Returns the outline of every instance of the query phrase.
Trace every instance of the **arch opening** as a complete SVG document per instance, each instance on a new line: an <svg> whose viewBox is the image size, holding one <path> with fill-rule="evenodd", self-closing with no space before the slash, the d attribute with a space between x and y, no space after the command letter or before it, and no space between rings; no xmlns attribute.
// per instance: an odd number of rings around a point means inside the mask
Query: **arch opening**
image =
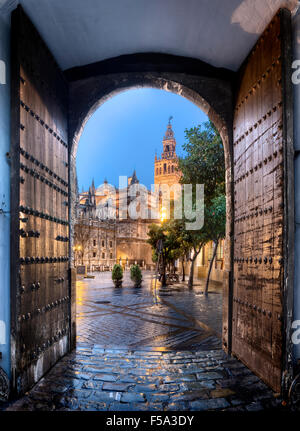
<svg viewBox="0 0 300 431"><path fill-rule="evenodd" d="M122 80L115 80L115 88L106 89L105 94L94 93L89 96L86 106L81 106L80 114L75 121L71 122L72 137L71 164L70 168L74 179L77 149L82 132L88 121L96 111L100 107L111 98L125 91L132 89L151 88L162 89L184 97L203 111L216 127L222 139L224 150L226 172L225 176L226 188L226 204L227 208L226 227L226 238L222 247L224 250L224 284L223 295L225 307L225 314L223 311L223 337L222 342L225 349L229 348L228 340L229 336L229 322L228 305L230 301L230 271L232 259L231 257L232 249L231 241L232 231L232 202L231 169L231 152L230 145L231 139L230 130L226 122L208 103L205 99L196 92L187 87L172 81L159 78L157 76L150 78L141 77L138 84L135 82L130 85ZM165 169L166 173L170 173L174 172L174 165L156 167L156 173L163 174ZM74 205L72 205L73 216L70 220L74 220ZM75 244L71 244L73 250ZM72 229L74 233L74 227L72 224ZM73 258L74 263L74 255L72 252ZM73 180L70 184L74 184Z"/></svg>

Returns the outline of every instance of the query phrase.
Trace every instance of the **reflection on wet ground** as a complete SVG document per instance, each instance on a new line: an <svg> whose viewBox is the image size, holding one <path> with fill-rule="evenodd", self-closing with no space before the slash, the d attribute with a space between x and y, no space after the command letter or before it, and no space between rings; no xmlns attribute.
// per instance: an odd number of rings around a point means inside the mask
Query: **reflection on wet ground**
<svg viewBox="0 0 300 431"><path fill-rule="evenodd" d="M203 295L203 285L196 285L192 290L187 288L186 284L178 283L161 289L157 282L156 289L153 274L149 272L144 272L142 288L134 288L126 271L122 288L116 288L112 285L110 273L104 273L96 274L95 279L82 279L77 282L77 331L79 343L96 343L104 347L156 349L199 349L202 345L205 349L220 347L220 339L222 320L222 288L215 284L211 289L207 297Z"/></svg>
<svg viewBox="0 0 300 431"><path fill-rule="evenodd" d="M145 410L152 411L203 410L250 411L279 408L281 400L254 374L236 359L227 356L220 347L222 292L216 285L212 287L208 297L202 296L203 286L197 286L191 291L182 283L162 289L155 289L151 273L144 273L143 287L139 289L133 288L127 273L122 288L114 288L109 273L96 274L95 279L80 279L77 284L77 317L78 340L76 350L59 361L36 386L22 398L9 406L7 410L53 411L72 410L132 411Z"/></svg>

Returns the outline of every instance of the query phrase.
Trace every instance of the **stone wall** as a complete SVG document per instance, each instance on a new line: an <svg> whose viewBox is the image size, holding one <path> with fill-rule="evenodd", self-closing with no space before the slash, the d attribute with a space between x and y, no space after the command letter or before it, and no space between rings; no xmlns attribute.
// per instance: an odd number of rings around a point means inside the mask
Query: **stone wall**
<svg viewBox="0 0 300 431"><path fill-rule="evenodd" d="M0 366L9 376L10 372L10 213L10 167L9 162L10 140L10 66L9 62L10 56L10 21L8 16L4 15L0 12L0 54L1 68L0 91L0 188L0 260L1 264L0 273L0 351L2 355L0 358Z"/></svg>

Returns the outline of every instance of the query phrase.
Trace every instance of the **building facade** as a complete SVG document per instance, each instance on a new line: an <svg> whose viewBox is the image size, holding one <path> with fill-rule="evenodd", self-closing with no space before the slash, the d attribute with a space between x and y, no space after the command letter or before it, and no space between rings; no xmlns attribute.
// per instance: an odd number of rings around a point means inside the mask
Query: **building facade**
<svg viewBox="0 0 300 431"><path fill-rule="evenodd" d="M166 198L176 199L178 192L174 186L179 183L182 175L178 167L178 157L176 153L176 141L172 127L171 121L172 117L170 117L167 127L167 129L162 142L163 146L163 151L159 159L155 154L154 171L154 181L156 185L158 185L162 195L168 195ZM200 279L206 278L213 253L214 243L209 241L202 249L196 260L194 277ZM212 269L210 279L219 282L224 282L224 240L220 240L218 246L215 260ZM188 273L190 264L186 264L186 270ZM169 187L169 190L164 189L165 185ZM177 265L180 272L181 270L181 265Z"/></svg>
<svg viewBox="0 0 300 431"><path fill-rule="evenodd" d="M133 202L133 198L129 196L129 187L134 185L139 186L139 182L135 170L129 178L127 188L118 189L111 185L105 180L103 184L96 188L93 181L88 191L78 195L77 214L77 219L75 227L75 243L74 250L76 266L84 265L89 270L111 270L115 263L121 264L124 269L129 269L132 264L138 264L145 269L154 269L151 246L147 243L149 226L153 223L158 221L158 215L153 198L150 192L146 189L145 194L147 199L146 208L146 213L141 214L134 218L130 216L130 206Z"/></svg>
<svg viewBox="0 0 300 431"><path fill-rule="evenodd" d="M120 263L125 269L136 263L146 269L154 269L151 246L147 243L149 226L154 222L158 223L164 205L162 197L166 191L166 198L176 199L176 188L171 188L180 183L181 173L178 167L178 158L176 152L176 141L170 118L162 141L163 149L160 159L155 154L154 169L154 183L158 188L159 197L157 201L155 195L147 190L147 215L141 216L133 220L127 212L132 200L128 193L130 185L140 185L135 170L128 179L127 188L117 189L105 180L103 184L96 188L93 180L89 190L78 195L77 216L77 222L75 228L75 243L74 250L76 265L84 265L89 270L111 270L115 263ZM213 252L214 243L210 242L204 246L196 260L195 271L195 278L201 279L206 277ZM224 267L224 241L220 240L215 261L211 273L211 279L223 283ZM185 270L189 272L189 263ZM182 267L178 264L179 272Z"/></svg>

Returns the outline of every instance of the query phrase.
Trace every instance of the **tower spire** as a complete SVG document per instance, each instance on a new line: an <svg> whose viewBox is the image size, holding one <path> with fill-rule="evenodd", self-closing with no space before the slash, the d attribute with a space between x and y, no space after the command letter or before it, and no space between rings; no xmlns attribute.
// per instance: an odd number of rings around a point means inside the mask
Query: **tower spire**
<svg viewBox="0 0 300 431"><path fill-rule="evenodd" d="M139 182L139 181L136 174L136 170L134 169L131 179L131 184L138 184Z"/></svg>
<svg viewBox="0 0 300 431"><path fill-rule="evenodd" d="M176 157L176 142L173 131L171 121L173 118L173 116L170 116L165 135L163 139L163 149L162 158L171 158Z"/></svg>

